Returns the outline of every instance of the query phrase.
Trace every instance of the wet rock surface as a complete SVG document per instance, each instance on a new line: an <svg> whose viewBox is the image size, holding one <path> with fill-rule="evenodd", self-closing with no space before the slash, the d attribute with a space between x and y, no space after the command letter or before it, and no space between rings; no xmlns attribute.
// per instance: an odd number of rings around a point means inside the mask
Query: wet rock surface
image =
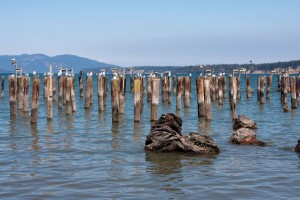
<svg viewBox="0 0 300 200"><path fill-rule="evenodd" d="M257 129L257 124L252 120L248 117L244 115L241 115L239 116L233 120L233 130L234 130L230 138L230 142L234 144L250 145L265 146L266 146L266 143L257 139L255 130Z"/></svg>
<svg viewBox="0 0 300 200"><path fill-rule="evenodd" d="M160 118L151 128L150 134L147 137L145 143L145 150L157 152L181 152L203 154L215 154L219 153L219 149L216 144L210 136L206 135L200 135L193 132L186 136L181 133L182 122L181 118L172 113L165 113Z"/></svg>

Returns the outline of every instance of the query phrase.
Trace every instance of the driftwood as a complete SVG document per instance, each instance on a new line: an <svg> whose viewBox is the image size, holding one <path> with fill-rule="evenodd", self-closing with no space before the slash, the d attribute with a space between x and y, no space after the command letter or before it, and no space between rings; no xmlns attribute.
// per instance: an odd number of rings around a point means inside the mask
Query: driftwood
<svg viewBox="0 0 300 200"><path fill-rule="evenodd" d="M210 136L206 135L199 135L195 133L191 133L186 136L181 133L182 122L181 118L171 113L167 113L162 115L158 121L152 126L150 134L147 136L145 144L145 149L156 152L181 152L203 154L219 154L219 149L216 144Z"/></svg>
<svg viewBox="0 0 300 200"><path fill-rule="evenodd" d="M245 115L241 115L236 118L233 119L233 128L234 132L232 134L230 138L230 142L234 144L253 145L262 146L266 146L266 143L262 141L258 140L257 141L255 129L257 128L257 124L252 120L246 116Z"/></svg>

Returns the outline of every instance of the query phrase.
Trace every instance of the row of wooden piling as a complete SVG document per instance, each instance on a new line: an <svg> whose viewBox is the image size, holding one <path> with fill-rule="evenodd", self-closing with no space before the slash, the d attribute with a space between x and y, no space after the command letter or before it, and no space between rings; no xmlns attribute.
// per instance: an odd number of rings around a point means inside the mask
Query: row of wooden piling
<svg viewBox="0 0 300 200"><path fill-rule="evenodd" d="M151 103L151 121L157 121L157 110L158 108L160 85L162 93L162 102L171 103L171 97L172 85L176 90L176 110L180 110L182 98L184 107L190 107L191 89L191 77L185 76L180 76L176 78L164 75L161 79L157 76L150 76L148 79L148 88L147 101ZM198 76L196 80L197 92L198 116L208 121L212 120L210 102L218 100L219 105L223 105L224 98L226 97L226 80L225 76L211 77ZM28 112L29 85L30 81L30 77L19 77L9 76L10 111L11 115L16 115L16 108ZM74 76L60 76L58 79L58 109L65 108L65 112L68 116L76 111ZM112 122L119 122L119 115L124 113L125 105L126 77L123 75L117 75L111 81L111 92ZM300 77L294 77L280 76L280 82L281 100L284 106L287 106L287 96L289 88L291 93L291 104L293 109L297 108L298 97L300 92ZM143 105L143 96L145 93L145 77L139 77L130 76L130 85L134 94L134 121L139 123ZM47 120L53 119L53 103L56 99L55 83L55 79L51 74L44 77L44 92L43 96L47 103ZM236 117L236 101L241 98L240 85L240 76L229 76L229 96L230 108L232 111L232 116ZM272 75L266 77L262 76L258 77L257 82L257 99L260 104L264 104L265 94L266 90L266 99L270 99L272 80ZM104 111L108 92L108 81L106 76L98 76L98 108L99 112ZM36 75L33 80L32 95L31 124L37 123L37 115L39 96L39 79ZM85 109L89 109L90 105L93 104L93 77L89 76L86 79ZM247 98L251 97L252 90L250 86L250 77L246 75L246 90ZM79 75L79 95L83 98L83 81L82 74ZM3 96L4 84L5 79L2 75L1 82L1 96ZM267 80L267 89L264 88Z"/></svg>

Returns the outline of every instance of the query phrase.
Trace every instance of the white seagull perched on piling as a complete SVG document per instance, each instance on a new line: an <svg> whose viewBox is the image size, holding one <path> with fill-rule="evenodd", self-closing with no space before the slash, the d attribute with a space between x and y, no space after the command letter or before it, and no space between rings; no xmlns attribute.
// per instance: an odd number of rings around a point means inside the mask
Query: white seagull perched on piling
<svg viewBox="0 0 300 200"><path fill-rule="evenodd" d="M35 76L36 75L36 71L33 71L33 75Z"/></svg>
<svg viewBox="0 0 300 200"><path fill-rule="evenodd" d="M62 74L62 70L60 69L58 73L58 77L60 77Z"/></svg>

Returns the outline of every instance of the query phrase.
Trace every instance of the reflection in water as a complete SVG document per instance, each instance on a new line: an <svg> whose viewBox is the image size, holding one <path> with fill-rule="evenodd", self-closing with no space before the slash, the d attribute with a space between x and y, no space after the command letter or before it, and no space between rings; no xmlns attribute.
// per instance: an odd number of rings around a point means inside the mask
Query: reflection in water
<svg viewBox="0 0 300 200"><path fill-rule="evenodd" d="M115 150L120 148L120 144L118 143L119 129L119 123L112 123L112 131L111 129L112 133L112 141L111 146L112 144L112 149L114 149Z"/></svg>
<svg viewBox="0 0 300 200"><path fill-rule="evenodd" d="M41 146L39 146L39 141L38 130L36 124L32 124L31 127L31 133L33 138L32 143L32 149L35 151L39 151L41 150Z"/></svg>
<svg viewBox="0 0 300 200"><path fill-rule="evenodd" d="M47 130L49 134L52 134L53 132L52 120L47 120Z"/></svg>
<svg viewBox="0 0 300 200"><path fill-rule="evenodd" d="M182 167L180 155L175 153L158 153L146 151L145 156L146 156L145 159L146 161L150 161L153 165L149 168L148 169L151 173L158 174L162 174L166 175L167 174L180 173Z"/></svg>
<svg viewBox="0 0 300 200"><path fill-rule="evenodd" d="M205 134L209 134L211 130L211 122L209 121L205 121L205 119L203 118L199 118L198 127L198 128L200 132L201 133Z"/></svg>
<svg viewBox="0 0 300 200"><path fill-rule="evenodd" d="M133 137L134 141L139 142L140 142L140 133L142 132L141 129L140 123L133 123L134 125L134 132Z"/></svg>

